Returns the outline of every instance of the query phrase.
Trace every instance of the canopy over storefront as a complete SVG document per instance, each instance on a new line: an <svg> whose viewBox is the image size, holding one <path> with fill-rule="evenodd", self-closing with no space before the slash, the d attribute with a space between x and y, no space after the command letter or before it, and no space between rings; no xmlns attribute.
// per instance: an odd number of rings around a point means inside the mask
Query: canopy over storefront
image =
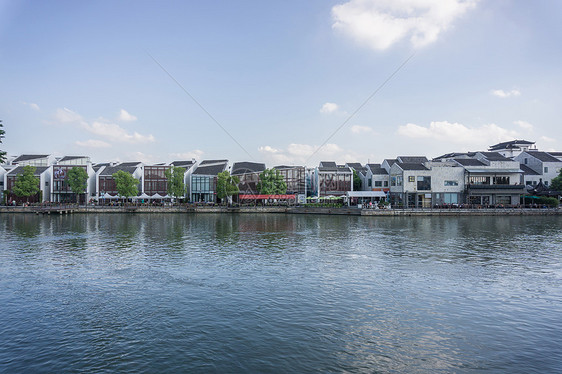
<svg viewBox="0 0 562 374"><path fill-rule="evenodd" d="M246 195L240 195L237 197L241 200L265 200L270 199L283 200L287 200L296 199L296 195L292 194L267 195L266 194L252 195L248 195L250 194Z"/></svg>

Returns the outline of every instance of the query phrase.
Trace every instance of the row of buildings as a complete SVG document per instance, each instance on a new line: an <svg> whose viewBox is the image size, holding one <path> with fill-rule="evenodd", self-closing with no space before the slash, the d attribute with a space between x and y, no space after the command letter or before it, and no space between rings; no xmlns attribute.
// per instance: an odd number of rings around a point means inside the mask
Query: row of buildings
<svg viewBox="0 0 562 374"><path fill-rule="evenodd" d="M395 206L424 207L465 204L484 205L518 205L521 197L539 186L548 187L554 177L558 176L562 167L562 152L544 152L537 150L533 141L515 140L490 146L488 151L446 154L430 160L423 156L400 156L393 159L385 159L379 164L322 162L316 167L281 165L274 167L283 177L287 185L287 194L295 194L303 201L308 197L345 197L352 202L383 199L389 201ZM165 171L172 166L185 168L184 181L187 187L185 198L190 202L216 203L216 180L219 173L227 170L240 178L239 188L242 195L253 195L258 193L257 188L260 173L266 169L265 163L247 162L236 162L229 166L229 160L177 161L167 164L145 164L141 162L103 163L93 164L87 156L67 156L59 158L49 155L21 155L0 166L0 192L4 192L4 202L9 203L26 201L63 203L76 201L76 197L66 182L68 171L75 166L84 168L88 174L87 191L79 197L82 203L92 200L106 202L118 198L113 174L121 169L139 180L137 198L148 201L168 198ZM10 192L17 178L26 164L36 167L35 175L39 177L40 193L30 198L19 198ZM354 185L354 173L361 182Z"/></svg>

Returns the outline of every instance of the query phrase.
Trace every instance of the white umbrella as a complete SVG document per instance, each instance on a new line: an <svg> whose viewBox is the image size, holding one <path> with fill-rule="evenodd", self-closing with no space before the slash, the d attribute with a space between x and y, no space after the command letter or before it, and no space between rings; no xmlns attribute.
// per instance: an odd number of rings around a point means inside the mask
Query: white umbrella
<svg viewBox="0 0 562 374"><path fill-rule="evenodd" d="M150 198L155 199L161 199L164 197L160 195L161 194L156 193Z"/></svg>

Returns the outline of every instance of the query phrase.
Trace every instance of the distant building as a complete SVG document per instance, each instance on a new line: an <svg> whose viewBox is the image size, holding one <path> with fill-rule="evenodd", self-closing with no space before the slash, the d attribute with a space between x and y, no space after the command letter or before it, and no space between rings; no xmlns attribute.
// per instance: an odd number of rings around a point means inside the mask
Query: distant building
<svg viewBox="0 0 562 374"><path fill-rule="evenodd" d="M189 188L190 194L190 201L195 202L217 203L216 190L217 175L226 170L228 165L228 160L204 160L196 166L190 176Z"/></svg>
<svg viewBox="0 0 562 374"><path fill-rule="evenodd" d="M533 149L536 150L535 142L528 141L524 140L514 140L500 143L490 146L488 150L491 152L498 152L503 156L509 158L514 158L522 152L528 151Z"/></svg>
<svg viewBox="0 0 562 374"><path fill-rule="evenodd" d="M138 190L140 194L142 190L142 182L143 174L141 162L127 162L114 165L101 166L96 174L98 190L98 199L105 199L114 197L118 195L118 193L113 175L119 171L124 171L130 174L134 177L139 180Z"/></svg>
<svg viewBox="0 0 562 374"><path fill-rule="evenodd" d="M314 194L317 196L340 196L345 195L347 191L353 191L353 173L352 169L346 166L338 165L334 162L326 161L322 161L313 173L313 184Z"/></svg>
<svg viewBox="0 0 562 374"><path fill-rule="evenodd" d="M307 177L307 172L305 166L294 166L281 165L273 167L284 177L285 182L287 186L287 194L293 194L302 195L306 196L311 190L310 181Z"/></svg>
<svg viewBox="0 0 562 374"><path fill-rule="evenodd" d="M34 177L35 176L39 178L38 189L39 187L39 192L35 195L27 197L19 197L12 193L11 192L19 175L23 173L24 167L28 165L19 165L16 167L11 169L4 175L5 185L8 192L6 195L6 202L16 201L19 204L28 202L31 203L38 203L50 201L50 194L51 168L48 166L39 166L29 165L35 167Z"/></svg>
<svg viewBox="0 0 562 374"><path fill-rule="evenodd" d="M86 190L79 198L79 204L85 204L92 195L95 196L95 190L92 190L92 184L90 180L95 178L95 172L90 161L90 158L86 156L65 156L57 160L55 164L50 166L51 170L50 172L51 180L50 186L51 200L52 202L61 203L76 203L77 199L75 194L71 189L67 181L69 172L72 168L77 167L83 168L88 176L88 180L86 182Z"/></svg>
<svg viewBox="0 0 562 374"><path fill-rule="evenodd" d="M266 168L264 163L248 162L235 162L232 166L230 174L239 178L239 182L238 186L241 194L254 195L260 193L257 189L257 185L260 180L260 175Z"/></svg>
<svg viewBox="0 0 562 374"><path fill-rule="evenodd" d="M537 174L535 175L528 171L524 174L524 184L536 186L542 180L544 186L549 187L553 178L558 176L562 167L562 161L551 154L546 152L534 151L523 151L513 159L520 163L522 170L527 171L522 168L525 167L530 169Z"/></svg>
<svg viewBox="0 0 562 374"><path fill-rule="evenodd" d="M382 191L388 194L390 190L389 185L389 175L387 169L383 168L381 164L367 164L366 186L367 190L374 191Z"/></svg>

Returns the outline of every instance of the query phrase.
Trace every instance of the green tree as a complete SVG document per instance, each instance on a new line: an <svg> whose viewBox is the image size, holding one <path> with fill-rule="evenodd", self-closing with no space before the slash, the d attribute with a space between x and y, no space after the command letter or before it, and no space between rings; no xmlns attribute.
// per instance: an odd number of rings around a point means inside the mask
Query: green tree
<svg viewBox="0 0 562 374"><path fill-rule="evenodd" d="M0 164L2 164L6 162L6 154L8 154L4 151L0 150ZM0 119L0 143L2 143L2 139L5 137L5 132L3 129L2 119L1 121Z"/></svg>
<svg viewBox="0 0 562 374"><path fill-rule="evenodd" d="M79 204L79 195L85 192L87 187L87 183L88 175L85 169L81 167L74 167L69 170L67 177L67 182L73 192L76 196L76 203Z"/></svg>
<svg viewBox="0 0 562 374"><path fill-rule="evenodd" d="M164 172L167 179L167 193L171 196L175 197L177 199L184 196L186 191L184 180L184 176L186 169L181 167L172 166Z"/></svg>
<svg viewBox="0 0 562 374"><path fill-rule="evenodd" d="M125 198L130 198L128 197L136 196L138 192L138 185L139 181L130 174L120 169L119 171L111 175L115 181L116 185L116 189L119 195Z"/></svg>
<svg viewBox="0 0 562 374"><path fill-rule="evenodd" d="M265 169L260 175L260 180L257 185L257 188L260 194L272 195L277 194L285 194L287 190L287 185L282 174L281 175L277 169Z"/></svg>
<svg viewBox="0 0 562 374"><path fill-rule="evenodd" d="M550 187L554 190L562 193L562 170L561 168L559 175L556 177L552 179Z"/></svg>
<svg viewBox="0 0 562 374"><path fill-rule="evenodd" d="M356 191L360 191L361 189L361 180L356 170L353 170L353 190Z"/></svg>
<svg viewBox="0 0 562 374"><path fill-rule="evenodd" d="M232 195L239 193L239 189L238 185L239 181L239 178L235 176L231 176L228 171L223 171L217 175L217 182L216 189L217 197L221 199L221 203L226 197L228 200L230 204Z"/></svg>
<svg viewBox="0 0 562 374"><path fill-rule="evenodd" d="M35 176L36 168L29 165L23 166L23 173L17 175L14 185L12 189L12 193L19 197L27 197L32 196L38 193L40 189L40 178Z"/></svg>

